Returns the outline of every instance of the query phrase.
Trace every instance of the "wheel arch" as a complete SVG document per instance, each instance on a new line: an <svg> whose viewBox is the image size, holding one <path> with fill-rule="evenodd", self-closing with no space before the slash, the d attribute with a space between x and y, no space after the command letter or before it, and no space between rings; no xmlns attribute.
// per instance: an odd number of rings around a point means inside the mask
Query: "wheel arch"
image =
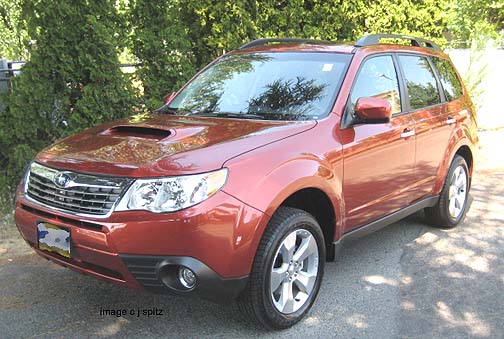
<svg viewBox="0 0 504 339"><path fill-rule="evenodd" d="M468 166L469 172L469 184L471 185L473 169L474 167L474 153L470 144L467 139L463 139L458 142L455 146L451 148L451 151L444 161L440 167L438 171L438 176L435 187L434 191L435 195L440 193L444 184L450 165L457 154L464 158Z"/></svg>
<svg viewBox="0 0 504 339"><path fill-rule="evenodd" d="M473 167L473 154L470 148L467 145L463 145L459 147L455 153L455 155L459 155L463 157L465 160L468 166L469 172L469 177L472 177Z"/></svg>
<svg viewBox="0 0 504 339"><path fill-rule="evenodd" d="M284 200L279 207L279 208L284 206L296 208L305 211L314 217L317 221L322 230L324 236L326 251L326 261L333 261L335 256L333 243L336 229L336 213L334 209L330 198L325 192L317 188L310 187L308 188L304 188L293 193Z"/></svg>

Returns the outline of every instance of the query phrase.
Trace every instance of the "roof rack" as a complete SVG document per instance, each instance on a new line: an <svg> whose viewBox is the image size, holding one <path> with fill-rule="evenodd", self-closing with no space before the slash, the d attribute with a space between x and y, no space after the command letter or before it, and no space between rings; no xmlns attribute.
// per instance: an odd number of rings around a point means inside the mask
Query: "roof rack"
<svg viewBox="0 0 504 339"><path fill-rule="evenodd" d="M380 44L379 39L402 39L409 40L412 46L428 48L435 50L440 50L439 46L433 42L429 40L414 37L405 35L391 34L371 34L361 38L355 43L355 47L360 47L372 45Z"/></svg>
<svg viewBox="0 0 504 339"><path fill-rule="evenodd" d="M300 38L260 38L262 39L257 39L249 42L243 45L238 48L239 50L252 47L263 46L271 43L275 43L308 44L329 44L334 43L329 41L323 40L306 39Z"/></svg>

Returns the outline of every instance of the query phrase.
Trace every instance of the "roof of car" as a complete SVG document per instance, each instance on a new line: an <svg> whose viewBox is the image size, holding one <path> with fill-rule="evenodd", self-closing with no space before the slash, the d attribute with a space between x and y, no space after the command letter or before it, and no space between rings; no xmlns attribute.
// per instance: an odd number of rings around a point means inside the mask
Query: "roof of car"
<svg viewBox="0 0 504 339"><path fill-rule="evenodd" d="M319 52L330 52L345 53L350 54L355 50L355 46L336 44L307 44L299 43L295 44L283 43L277 44L269 44L246 48L233 51L233 53L254 52Z"/></svg>
<svg viewBox="0 0 504 339"><path fill-rule="evenodd" d="M344 44L321 40L317 40L294 38L267 38L254 40L231 52L233 54L256 52L317 52L340 53L350 54L355 53L359 50L364 50L369 53L376 52L396 51L397 52L417 52L438 55L443 54L440 48L433 42L425 39L402 35L386 34L372 34L360 38L354 45ZM391 39L402 40L411 45L399 44L381 43L380 39Z"/></svg>
<svg viewBox="0 0 504 339"><path fill-rule="evenodd" d="M289 44L273 44L269 45L235 50L226 55L253 53L298 52L336 53L349 54L354 54L358 52L362 52L366 55L370 54L391 52L402 53L417 53L427 55L437 56L443 58L448 58L442 51L421 47L401 45L391 44L381 44L362 47L358 47L350 45L323 45Z"/></svg>

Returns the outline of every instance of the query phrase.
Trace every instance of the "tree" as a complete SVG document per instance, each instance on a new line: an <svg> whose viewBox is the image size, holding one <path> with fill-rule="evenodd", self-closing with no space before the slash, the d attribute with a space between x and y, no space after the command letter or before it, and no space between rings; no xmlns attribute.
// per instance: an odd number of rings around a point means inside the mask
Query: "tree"
<svg viewBox="0 0 504 339"><path fill-rule="evenodd" d="M197 1L189 0L179 0L181 22L187 31L187 36L193 44L192 49L195 59L195 65L197 69L200 69L216 57L236 48L257 36L257 28L255 22L255 14L261 2L246 0L201 0Z"/></svg>
<svg viewBox="0 0 504 339"><path fill-rule="evenodd" d="M21 169L38 149L56 139L100 122L129 114L134 98L128 79L118 69L117 51L130 50L141 67L135 73L143 85L143 102L149 110L160 106L165 93L177 90L193 74L215 58L255 38L268 37L300 37L351 42L368 33L401 33L430 38L444 46L448 30L456 39L465 40L484 34L496 37L498 30L504 29L504 3L496 0L473 1L469 0L270 0L178 0L158 1L136 0L84 0L80 2L57 2L46 0L0 0L0 56L16 59L31 56L21 75L14 80L8 110L0 116L0 169L10 177L21 174Z"/></svg>
<svg viewBox="0 0 504 339"><path fill-rule="evenodd" d="M195 72L194 57L191 48L191 41L187 34L187 29L180 21L181 8L176 1L158 1L137 0L133 6L130 14L130 18L133 34L131 40L133 53L142 65L138 69L136 74L143 84L143 93L146 106L151 109L161 107L162 99L168 92L175 91Z"/></svg>
<svg viewBox="0 0 504 339"><path fill-rule="evenodd" d="M255 7L255 2L242 0L232 1L202 0L198 1L188 0L175 0L164 2L157 2L142 0L137 0L133 6L131 14L133 52L142 65L136 73L144 85L144 96L147 107L152 109L160 106L162 97L170 91L175 91L193 75L196 70L200 69L213 59L251 39L254 35L254 26L251 15Z"/></svg>
<svg viewBox="0 0 504 339"><path fill-rule="evenodd" d="M19 177L25 167L37 151L55 140L90 126L131 114L134 97L129 81L119 69L116 48L120 36L114 32L119 22L113 1L107 0L88 0L80 2L56 2L49 0L26 0L24 10L27 21L28 32L33 43L30 50L31 57L23 68L21 74L13 79L7 110L2 115L0 121L0 155L2 176L12 180Z"/></svg>
<svg viewBox="0 0 504 339"><path fill-rule="evenodd" d="M22 0L0 0L0 59L19 60L23 60L28 58L28 51L25 46L27 38L27 32L22 19L22 12L21 8Z"/></svg>
<svg viewBox="0 0 504 339"><path fill-rule="evenodd" d="M444 4L447 0L436 1L432 0L419 1L415 0L404 0L400 1L388 0L378 0L372 1L360 0L342 1L328 0L303 0L287 1L265 0L258 3L257 13L258 31L261 36L291 36L322 39L337 41L354 41L366 34L377 33L390 33L411 34L434 39L441 43L443 29L445 25Z"/></svg>
<svg viewBox="0 0 504 339"><path fill-rule="evenodd" d="M478 41L479 48L485 47L487 38L499 38L499 33L502 39L504 28L504 2L493 0L482 0L478 1L468 0L451 0L448 4L447 11L449 19L448 22L448 29L451 34L453 39L459 44L454 47L466 47L470 46L472 40Z"/></svg>
<svg viewBox="0 0 504 339"><path fill-rule="evenodd" d="M342 41L354 41L364 34L375 33L402 33L413 34L434 39L442 44L442 33L446 22L443 10L445 2L454 0L404 0L400 1L386 0L367 1L363 0L340 1L332 0L295 0L289 1L267 0L262 1L242 0L174 0L163 2L137 0L132 7L131 17L133 53L142 65L137 74L144 86L144 97L148 108L155 108L161 104L161 98L168 92L176 90L192 75L195 70L200 69L215 58L253 39L263 37L300 37Z"/></svg>

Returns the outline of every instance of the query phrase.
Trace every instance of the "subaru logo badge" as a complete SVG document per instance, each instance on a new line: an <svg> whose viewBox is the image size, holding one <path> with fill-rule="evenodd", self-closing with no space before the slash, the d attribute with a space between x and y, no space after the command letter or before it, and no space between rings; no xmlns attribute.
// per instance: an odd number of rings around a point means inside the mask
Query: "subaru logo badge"
<svg viewBox="0 0 504 339"><path fill-rule="evenodd" d="M57 186L63 188L67 187L71 182L72 180L69 175L65 174L66 173L58 172L54 177L53 181L56 185Z"/></svg>

